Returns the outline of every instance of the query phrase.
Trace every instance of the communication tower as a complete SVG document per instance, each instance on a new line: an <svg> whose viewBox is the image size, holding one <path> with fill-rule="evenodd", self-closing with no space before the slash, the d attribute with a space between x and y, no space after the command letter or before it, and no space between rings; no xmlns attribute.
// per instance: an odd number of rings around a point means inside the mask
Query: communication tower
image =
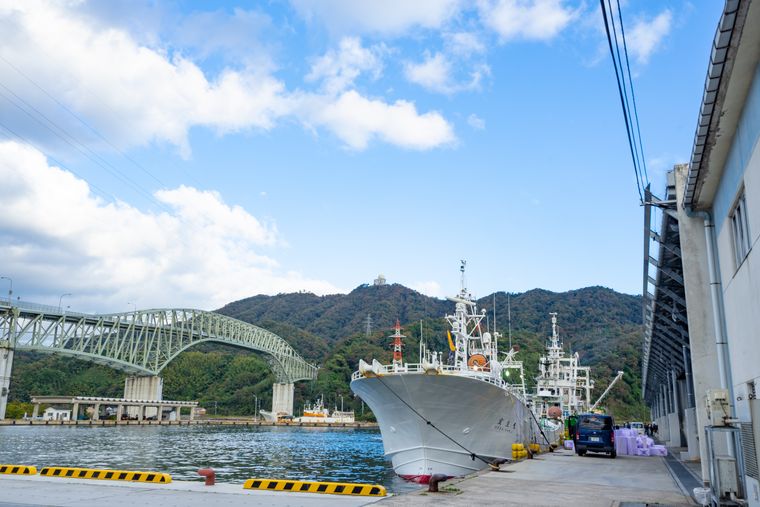
<svg viewBox="0 0 760 507"><path fill-rule="evenodd" d="M403 363L402 358L402 349L403 345L401 339L406 337L402 335L399 321L398 318L395 327L395 333L389 337L394 339L392 343L393 347L393 366L402 366Z"/></svg>

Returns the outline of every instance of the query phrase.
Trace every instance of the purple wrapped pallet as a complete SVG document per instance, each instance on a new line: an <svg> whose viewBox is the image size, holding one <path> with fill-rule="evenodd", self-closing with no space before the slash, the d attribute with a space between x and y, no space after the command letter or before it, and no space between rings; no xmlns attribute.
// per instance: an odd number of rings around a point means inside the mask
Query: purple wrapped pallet
<svg viewBox="0 0 760 507"><path fill-rule="evenodd" d="M623 439L626 443L627 449L627 453L625 454L632 455L637 455L637 451L638 447L637 445L637 441L635 437L626 437Z"/></svg>
<svg viewBox="0 0 760 507"><path fill-rule="evenodd" d="M574 444L572 440L565 440L564 443L564 448L568 450L573 450L574 448Z"/></svg>
<svg viewBox="0 0 760 507"><path fill-rule="evenodd" d="M646 448L638 448L637 451L637 455L640 456L649 456L650 454L650 449Z"/></svg>
<svg viewBox="0 0 760 507"><path fill-rule="evenodd" d="M619 455L628 455L628 448L627 443L624 438L616 436L615 442L615 446L616 452Z"/></svg>
<svg viewBox="0 0 760 507"><path fill-rule="evenodd" d="M650 456L663 456L663 457L667 456L667 448L663 445L654 445L649 449L650 451Z"/></svg>
<svg viewBox="0 0 760 507"><path fill-rule="evenodd" d="M648 437L644 437L647 443L646 447L651 447L654 445L654 441L652 438Z"/></svg>

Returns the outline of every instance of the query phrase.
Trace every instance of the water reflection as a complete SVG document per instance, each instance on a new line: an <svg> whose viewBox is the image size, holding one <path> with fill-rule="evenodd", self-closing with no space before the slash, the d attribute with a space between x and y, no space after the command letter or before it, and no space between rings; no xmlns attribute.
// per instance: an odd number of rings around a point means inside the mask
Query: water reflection
<svg viewBox="0 0 760 507"><path fill-rule="evenodd" d="M239 482L252 477L262 477L376 483L382 484L394 492L407 491L419 487L399 479L383 456L382 441L378 430L331 428L215 426L128 426L108 427L86 426L0 426L0 463L15 463L40 466L73 466L121 469L147 469L168 472L177 480L201 480L195 472L201 467L214 467L219 482Z"/></svg>

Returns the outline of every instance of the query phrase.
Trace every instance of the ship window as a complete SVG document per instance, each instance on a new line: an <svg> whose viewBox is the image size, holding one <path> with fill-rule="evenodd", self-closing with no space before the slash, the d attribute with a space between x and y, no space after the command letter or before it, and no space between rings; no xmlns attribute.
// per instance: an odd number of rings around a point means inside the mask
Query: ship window
<svg viewBox="0 0 760 507"><path fill-rule="evenodd" d="M743 188L741 193L730 215L733 243L735 258L735 266L737 270L749 252L750 248L750 238L747 213L746 204L746 200Z"/></svg>

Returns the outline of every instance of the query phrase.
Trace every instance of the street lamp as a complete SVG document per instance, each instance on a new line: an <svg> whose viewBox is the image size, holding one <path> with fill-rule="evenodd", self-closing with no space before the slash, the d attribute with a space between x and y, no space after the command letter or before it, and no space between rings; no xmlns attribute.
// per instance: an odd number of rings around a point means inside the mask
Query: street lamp
<svg viewBox="0 0 760 507"><path fill-rule="evenodd" d="M341 402L341 412L345 411L343 409L343 395L339 395Z"/></svg>
<svg viewBox="0 0 760 507"><path fill-rule="evenodd" d="M255 420L258 420L258 398L256 394L254 394L255 401L254 408L254 414Z"/></svg>
<svg viewBox="0 0 760 507"><path fill-rule="evenodd" d="M133 307L133 311L136 315L136 303L132 302L129 302L126 304L134 306Z"/></svg>
<svg viewBox="0 0 760 507"><path fill-rule="evenodd" d="M12 292L13 282L11 278L9 277L4 276L0 276L0 279L5 279L9 281L10 285L8 293L8 301L9 305L11 305L12 299Z"/></svg>
<svg viewBox="0 0 760 507"><path fill-rule="evenodd" d="M70 293L63 293L59 298L59 302L58 309L60 313L62 306L62 301L63 297L68 296L72 296L72 294Z"/></svg>

